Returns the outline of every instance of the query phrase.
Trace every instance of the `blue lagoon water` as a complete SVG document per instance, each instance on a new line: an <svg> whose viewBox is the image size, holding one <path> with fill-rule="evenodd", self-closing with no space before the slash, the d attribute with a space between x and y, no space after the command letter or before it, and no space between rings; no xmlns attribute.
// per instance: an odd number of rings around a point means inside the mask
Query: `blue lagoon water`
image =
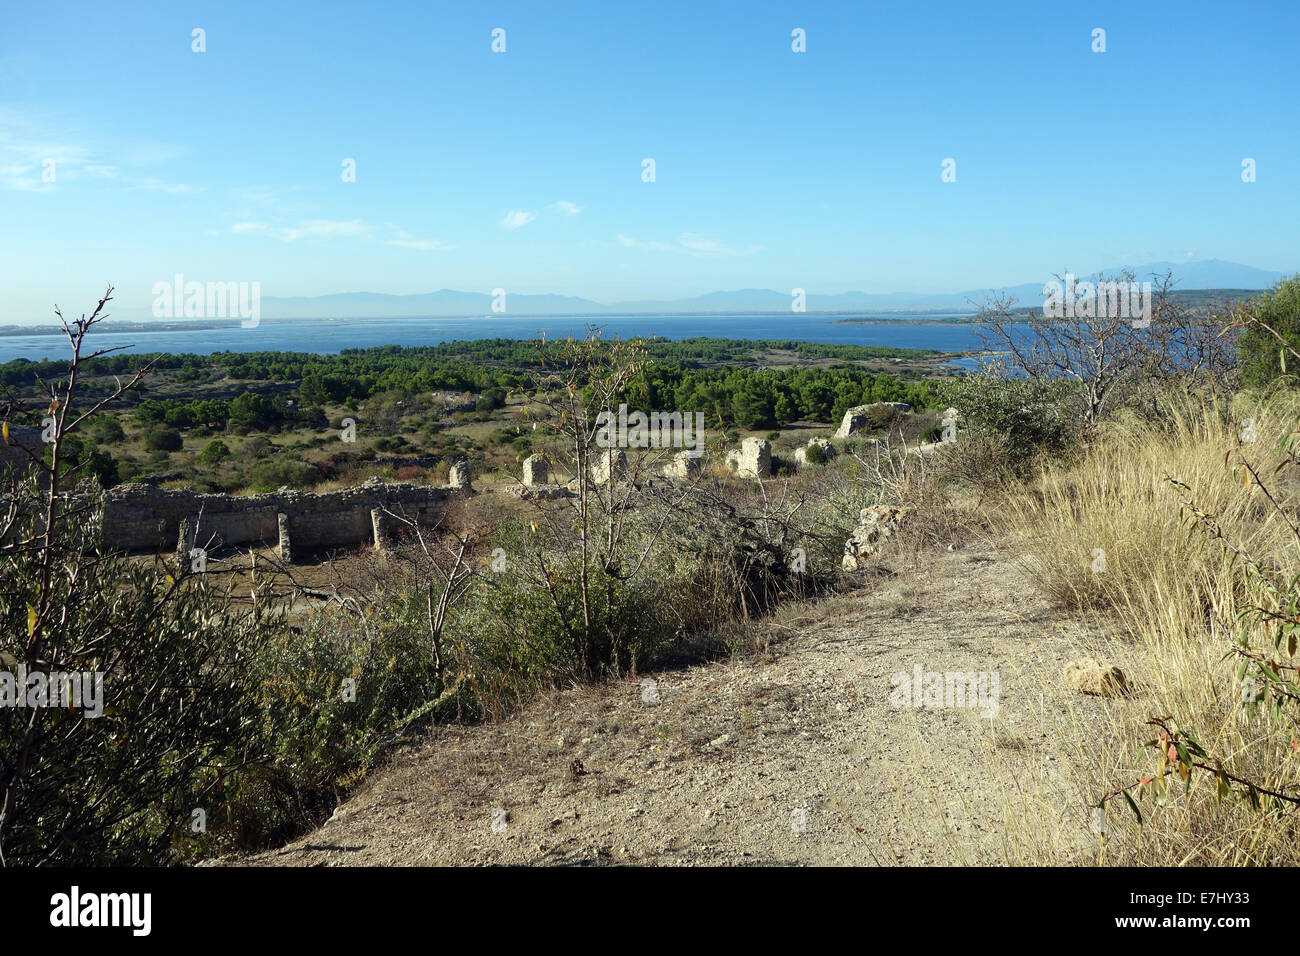
<svg viewBox="0 0 1300 956"><path fill-rule="evenodd" d="M879 322L843 323L844 315L783 313L731 315L628 315L584 317L522 316L307 319L263 319L256 328L243 328L234 320L227 326L209 328L114 331L111 320L87 338L93 349L120 348L125 351L207 354L213 352L287 351L332 354L345 349L386 345L427 346L451 341L490 338L582 337L589 325L601 327L606 338L656 335L675 340L699 336L734 339L764 339L959 351L979 350L981 344L974 325L938 323L934 320L951 317L953 313L935 313ZM68 357L67 341L62 334L22 334L0 336L0 363L21 357L33 360Z"/></svg>

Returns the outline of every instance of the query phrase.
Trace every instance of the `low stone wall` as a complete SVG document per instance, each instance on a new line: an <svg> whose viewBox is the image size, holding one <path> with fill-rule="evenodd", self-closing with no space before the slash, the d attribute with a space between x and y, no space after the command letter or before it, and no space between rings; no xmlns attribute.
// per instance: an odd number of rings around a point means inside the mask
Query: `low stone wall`
<svg viewBox="0 0 1300 956"><path fill-rule="evenodd" d="M213 548L277 542L283 556L318 549L375 543L373 511L390 512L420 524L433 524L442 513L445 500L457 491L450 488L373 482L324 495L288 490L245 497L162 490L139 484L120 485L106 492L103 538L108 545L128 551L153 551L192 547ZM188 541L180 540L182 522L186 527ZM401 521L389 519L398 528Z"/></svg>
<svg viewBox="0 0 1300 956"><path fill-rule="evenodd" d="M908 403L886 402L879 402L871 404L855 406L848 409L844 414L841 424L832 437L837 438L846 438L868 428L870 424L870 416L873 410L882 410L888 409L896 413L907 414L911 412L911 407Z"/></svg>
<svg viewBox="0 0 1300 956"><path fill-rule="evenodd" d="M217 548L278 539L278 513L274 507L266 506L247 510L222 513L197 513L186 518L190 545L212 550Z"/></svg>

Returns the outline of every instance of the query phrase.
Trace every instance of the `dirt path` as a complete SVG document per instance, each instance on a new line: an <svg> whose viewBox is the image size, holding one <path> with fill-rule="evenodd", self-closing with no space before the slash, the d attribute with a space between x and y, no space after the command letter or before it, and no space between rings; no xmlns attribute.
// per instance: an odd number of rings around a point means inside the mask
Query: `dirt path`
<svg viewBox="0 0 1300 956"><path fill-rule="evenodd" d="M1064 662L1078 655L1048 606L1004 555L976 547L937 555L927 571L805 607L777 628L782 637L765 658L653 674L657 703L634 681L562 692L495 726L436 728L426 740L399 753L320 829L282 849L239 861L246 865L631 864L946 864L1003 862L1005 773L993 772L1000 765L1058 795L1062 816L1082 817L1082 805L1044 731L1066 708L1093 720L1102 704L1067 691L1060 677ZM976 671L999 675L998 716L982 717L979 707L894 707L894 673L913 674L918 663L927 672Z"/></svg>

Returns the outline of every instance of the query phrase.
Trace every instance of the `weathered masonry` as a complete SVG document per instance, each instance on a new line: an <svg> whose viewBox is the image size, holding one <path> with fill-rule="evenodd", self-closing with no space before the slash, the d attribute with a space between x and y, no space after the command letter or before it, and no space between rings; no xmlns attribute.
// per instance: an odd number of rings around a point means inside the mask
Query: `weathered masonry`
<svg viewBox="0 0 1300 956"><path fill-rule="evenodd" d="M277 544L282 558L292 561L294 552L372 544L381 547L401 530L405 522L431 526L441 517L446 500L464 489L372 482L340 491L320 494L288 490L246 497L163 490L140 484L119 485L106 493L103 523L105 545L128 551L169 551L175 547L186 553L195 547L207 550L244 545Z"/></svg>

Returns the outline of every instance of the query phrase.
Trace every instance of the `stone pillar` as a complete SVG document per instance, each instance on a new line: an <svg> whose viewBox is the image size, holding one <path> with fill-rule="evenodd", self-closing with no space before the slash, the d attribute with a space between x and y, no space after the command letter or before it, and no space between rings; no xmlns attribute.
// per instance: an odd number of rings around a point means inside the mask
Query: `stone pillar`
<svg viewBox="0 0 1300 956"><path fill-rule="evenodd" d="M290 519L286 513L277 513L278 535L278 549L281 560L286 563L293 563L291 536L290 531Z"/></svg>
<svg viewBox="0 0 1300 956"><path fill-rule="evenodd" d="M664 476L676 479L690 479L701 472L701 458L691 451L682 451L677 453L664 465L662 472Z"/></svg>
<svg viewBox="0 0 1300 956"><path fill-rule="evenodd" d="M593 482L598 485L604 485L621 477L627 467L627 460L626 455L621 449L612 448L601 450L594 455L594 460L591 466Z"/></svg>
<svg viewBox="0 0 1300 956"><path fill-rule="evenodd" d="M455 489L472 490L470 471L469 466L467 461L461 460L452 465L449 472L449 483L450 487Z"/></svg>
<svg viewBox="0 0 1300 956"><path fill-rule="evenodd" d="M531 455L523 461L523 484L527 486L550 484L549 463L543 455Z"/></svg>
<svg viewBox="0 0 1300 956"><path fill-rule="evenodd" d="M194 546L195 534L194 526L189 518L182 518L179 523L179 527L176 554L177 566L183 570L188 569L190 561L190 552Z"/></svg>
<svg viewBox="0 0 1300 956"><path fill-rule="evenodd" d="M386 550L389 544L388 535L388 524L387 517L382 508L375 508L370 511L372 523L374 547L378 551Z"/></svg>
<svg viewBox="0 0 1300 956"><path fill-rule="evenodd" d="M727 461L738 476L750 478L765 478L771 475L771 445L766 439L751 437L743 440L739 448L728 452Z"/></svg>

